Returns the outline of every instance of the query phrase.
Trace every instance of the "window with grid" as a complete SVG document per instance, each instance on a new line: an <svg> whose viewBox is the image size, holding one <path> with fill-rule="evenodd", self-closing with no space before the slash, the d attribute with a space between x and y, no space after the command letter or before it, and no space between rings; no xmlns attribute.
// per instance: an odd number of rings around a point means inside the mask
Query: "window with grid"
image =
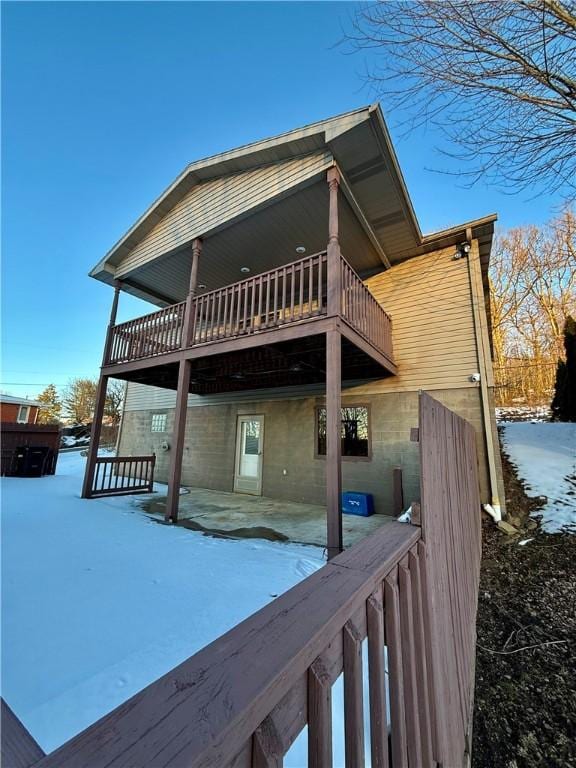
<svg viewBox="0 0 576 768"><path fill-rule="evenodd" d="M362 457L367 459L370 455L369 410L367 406L349 406L341 408L341 449L343 457ZM316 450L318 456L326 456L326 410L323 406L316 410Z"/></svg>
<svg viewBox="0 0 576 768"><path fill-rule="evenodd" d="M167 417L166 414L153 414L151 422L151 432L165 432L166 430Z"/></svg>

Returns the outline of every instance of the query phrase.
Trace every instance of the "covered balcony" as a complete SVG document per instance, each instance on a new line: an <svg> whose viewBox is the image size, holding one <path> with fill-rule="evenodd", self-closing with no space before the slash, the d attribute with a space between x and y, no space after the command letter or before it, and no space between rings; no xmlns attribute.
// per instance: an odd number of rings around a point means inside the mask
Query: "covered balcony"
<svg viewBox="0 0 576 768"><path fill-rule="evenodd" d="M193 362L189 391L201 394L323 381L325 376L324 360L316 361L314 352L324 351L320 335L330 328L338 326L344 338L344 378L356 380L384 376L395 372L392 348L391 320L354 270L340 254L335 262L336 274L331 275L326 251L244 280L194 297L190 302L180 302L145 316L110 326L103 367L114 377L173 388L177 387L178 362L183 353ZM338 295L330 297L331 279Z"/></svg>

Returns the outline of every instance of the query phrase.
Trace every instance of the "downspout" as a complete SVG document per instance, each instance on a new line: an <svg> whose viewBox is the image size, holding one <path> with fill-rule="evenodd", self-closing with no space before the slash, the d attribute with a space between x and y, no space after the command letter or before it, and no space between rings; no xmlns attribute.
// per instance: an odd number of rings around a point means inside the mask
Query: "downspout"
<svg viewBox="0 0 576 768"><path fill-rule="evenodd" d="M472 238L471 230L467 229L466 238L471 247L468 257L468 266L477 351L478 366L480 375L480 390L485 442L487 454L491 495L491 503L483 505L484 510L498 523L502 518L502 512L498 489L498 474L496 466L495 449L494 442L492 438L492 412L488 387L494 384L489 352L488 332L486 322L483 290L478 241Z"/></svg>

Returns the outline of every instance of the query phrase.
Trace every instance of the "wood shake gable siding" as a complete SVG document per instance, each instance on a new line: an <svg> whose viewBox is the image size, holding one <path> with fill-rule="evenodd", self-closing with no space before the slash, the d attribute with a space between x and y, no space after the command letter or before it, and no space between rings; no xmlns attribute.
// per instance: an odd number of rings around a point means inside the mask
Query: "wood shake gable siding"
<svg viewBox="0 0 576 768"><path fill-rule="evenodd" d="M289 190L318 176L333 163L331 152L321 151L309 155L204 182L192 188L174 208L160 220L151 232L123 258L116 270L116 277L121 278L157 258L174 251L193 239L211 232L226 223L285 193Z"/></svg>

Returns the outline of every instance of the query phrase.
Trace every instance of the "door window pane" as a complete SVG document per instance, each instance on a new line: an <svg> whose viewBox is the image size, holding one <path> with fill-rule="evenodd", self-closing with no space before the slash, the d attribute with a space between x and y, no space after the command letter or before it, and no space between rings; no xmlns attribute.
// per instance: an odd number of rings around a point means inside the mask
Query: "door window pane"
<svg viewBox="0 0 576 768"><path fill-rule="evenodd" d="M258 477L258 466L260 450L260 422L256 420L241 422L241 443L240 468L240 475L244 477Z"/></svg>

